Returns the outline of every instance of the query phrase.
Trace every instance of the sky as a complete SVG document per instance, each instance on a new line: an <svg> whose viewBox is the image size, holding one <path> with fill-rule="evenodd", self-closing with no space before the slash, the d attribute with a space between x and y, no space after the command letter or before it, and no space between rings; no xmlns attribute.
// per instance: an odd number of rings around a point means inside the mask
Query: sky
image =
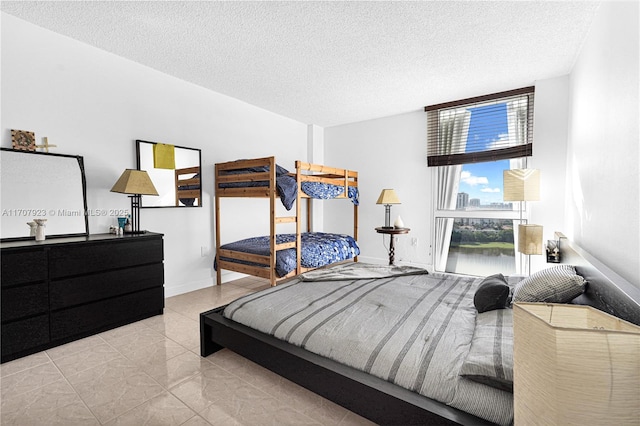
<svg viewBox="0 0 640 426"><path fill-rule="evenodd" d="M465 164L462 170L459 191L469 193L469 199L477 198L481 199L481 205L489 204L493 202L503 203L503 170L509 169L509 160L500 160L502 161L470 164ZM467 152L486 149L497 141L507 137L508 133L506 111L506 104L499 104L473 108L470 121L467 146Z"/></svg>

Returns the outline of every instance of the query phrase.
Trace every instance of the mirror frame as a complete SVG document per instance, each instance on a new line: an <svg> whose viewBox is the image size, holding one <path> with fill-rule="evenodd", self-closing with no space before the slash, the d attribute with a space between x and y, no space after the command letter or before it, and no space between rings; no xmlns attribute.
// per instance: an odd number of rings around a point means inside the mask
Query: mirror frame
<svg viewBox="0 0 640 426"><path fill-rule="evenodd" d="M202 207L202 180L201 178L200 189L200 194L199 201L198 205L191 206L183 205L176 206L174 205L150 206L149 205L145 206L144 203L144 196L142 197L141 208L197 208ZM143 140L136 140L136 168L141 171L141 160L140 156L141 152L140 146L142 143L154 145L158 144L158 142L155 142ZM200 171L200 175L202 178L202 156L201 149L185 147L183 146L174 145L174 148L181 149L189 150L198 152L198 166Z"/></svg>
<svg viewBox="0 0 640 426"><path fill-rule="evenodd" d="M40 155L54 157L76 158L80 170L83 198L84 217L85 233L58 234L52 235L47 234L47 238L85 237L89 236L89 227L88 214L86 180L83 156L73 155L53 153L18 150L10 148L0 148L0 151L7 151L21 154L32 155ZM29 241L34 240L34 236L28 236L24 237L16 237L0 238L0 242L21 241Z"/></svg>

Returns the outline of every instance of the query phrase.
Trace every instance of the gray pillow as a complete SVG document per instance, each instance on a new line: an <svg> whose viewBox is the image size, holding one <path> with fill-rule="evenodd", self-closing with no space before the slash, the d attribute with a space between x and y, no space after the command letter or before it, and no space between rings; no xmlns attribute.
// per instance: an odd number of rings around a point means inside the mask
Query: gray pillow
<svg viewBox="0 0 640 426"><path fill-rule="evenodd" d="M570 265L558 265L535 273L519 282L515 287L514 291L513 302L534 302L567 303L584 292L587 284L584 278L576 273L575 268Z"/></svg>
<svg viewBox="0 0 640 426"><path fill-rule="evenodd" d="M512 309L500 309L478 314L476 318L476 325L469 353L464 361L459 374L471 380L509 392L513 392L513 313Z"/></svg>
<svg viewBox="0 0 640 426"><path fill-rule="evenodd" d="M510 305L510 288L507 284L506 280L502 274L495 274L485 278L480 284L474 295L474 305L479 313L497 309L502 309Z"/></svg>

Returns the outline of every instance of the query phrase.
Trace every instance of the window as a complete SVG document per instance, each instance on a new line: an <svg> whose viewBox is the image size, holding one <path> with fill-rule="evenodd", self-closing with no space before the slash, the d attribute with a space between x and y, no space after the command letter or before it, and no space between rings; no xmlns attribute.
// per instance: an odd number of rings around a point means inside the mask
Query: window
<svg viewBox="0 0 640 426"><path fill-rule="evenodd" d="M503 201L503 169L526 167L526 157L532 155L533 111L534 87L521 89L427 107L428 142L427 153L429 166L433 168L434 196L434 266L436 270L477 275L487 275L499 272L507 274L522 272L521 264L516 257L514 242L514 231L519 220L519 204Z"/></svg>

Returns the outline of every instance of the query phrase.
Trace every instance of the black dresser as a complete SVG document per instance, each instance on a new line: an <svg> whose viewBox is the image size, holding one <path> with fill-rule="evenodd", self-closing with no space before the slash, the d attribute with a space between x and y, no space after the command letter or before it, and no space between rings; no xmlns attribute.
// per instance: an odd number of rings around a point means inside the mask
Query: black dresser
<svg viewBox="0 0 640 426"><path fill-rule="evenodd" d="M119 236L109 234L100 234L81 237L51 239L40 241L1 242L1 361L4 362L139 320L163 313L164 299L163 235L155 233Z"/></svg>

